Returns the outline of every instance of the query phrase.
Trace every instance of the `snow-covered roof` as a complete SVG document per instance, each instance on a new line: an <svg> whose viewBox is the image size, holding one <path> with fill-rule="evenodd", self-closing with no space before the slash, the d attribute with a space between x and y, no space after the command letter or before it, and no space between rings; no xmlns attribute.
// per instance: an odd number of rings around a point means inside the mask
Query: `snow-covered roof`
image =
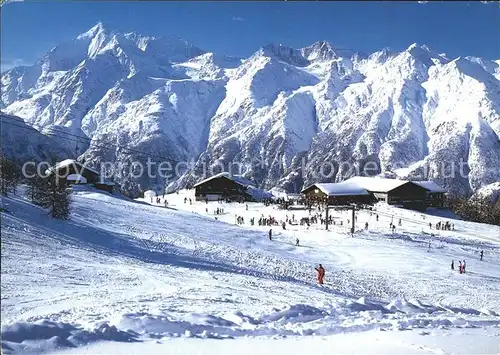
<svg viewBox="0 0 500 355"><path fill-rule="evenodd" d="M80 183L86 184L87 183L87 179L81 175L79 174L71 174L66 177L66 180L75 181L79 182Z"/></svg>
<svg viewBox="0 0 500 355"><path fill-rule="evenodd" d="M443 188L436 183L432 181L412 181L413 183L422 187L426 189L430 192L435 193L443 193L447 192L447 190Z"/></svg>
<svg viewBox="0 0 500 355"><path fill-rule="evenodd" d="M312 185L307 188L308 190L311 186L315 186L322 192L329 196L337 196L360 195L369 195L369 192L365 189L359 186L358 184L345 182L341 182L339 183L317 183Z"/></svg>
<svg viewBox="0 0 500 355"><path fill-rule="evenodd" d="M212 176L199 182L192 187L196 187L209 181L217 178L224 177L233 181L245 187L250 186L254 186L255 188L255 183L241 176L237 175L231 175L230 173L226 172L222 172L220 173Z"/></svg>
<svg viewBox="0 0 500 355"><path fill-rule="evenodd" d="M263 199L272 198L273 196L270 192L263 190L257 188L253 186L248 186L246 192L254 198L254 199L258 201Z"/></svg>
<svg viewBox="0 0 500 355"><path fill-rule="evenodd" d="M48 169L47 172L53 171L54 169L57 170L74 164L77 166L83 166L85 170L87 170L99 175L99 173L95 170L73 159L67 159L57 163L55 166Z"/></svg>
<svg viewBox="0 0 500 355"><path fill-rule="evenodd" d="M346 183L350 183L358 186L367 190L371 192L388 192L397 188L409 182L406 180L392 179L376 177L371 177L355 176L345 181Z"/></svg>

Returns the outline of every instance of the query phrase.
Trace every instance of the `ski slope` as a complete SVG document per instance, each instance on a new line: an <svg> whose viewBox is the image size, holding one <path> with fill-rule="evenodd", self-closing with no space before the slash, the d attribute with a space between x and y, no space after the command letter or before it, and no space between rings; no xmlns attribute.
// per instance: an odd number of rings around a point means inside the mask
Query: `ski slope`
<svg viewBox="0 0 500 355"><path fill-rule="evenodd" d="M294 213L296 219L309 214L306 210L282 211L256 203L232 204L195 202L191 190L167 196L168 208L143 201L133 201L90 190L75 190L73 194L73 212L70 221L56 221L21 196L2 198L2 229L2 348L5 353L125 353L201 353L233 353L236 348L243 353L322 353L335 344L339 352L427 353L433 351L497 353L500 333L500 228L453 220L455 231L429 231L427 224L448 219L378 205L379 221L367 211L358 212L357 232L352 238L345 229L348 213L333 212L337 221L343 220L344 227L334 226L330 232L312 225L309 230L302 226L273 227L273 241L267 238L269 227L249 226L251 216L271 215L279 219ZM322 288L316 284L314 266L321 262L326 270L326 283ZM467 272L463 275L450 271L451 260L460 260L467 260ZM391 218L403 220L393 235L389 229ZM245 225L235 225L235 215L244 215ZM324 340L317 349L310 346L315 338ZM224 208L225 214L214 216L216 207ZM457 338L453 348L443 340ZM479 250L484 250L484 261L479 261ZM193 198L193 204L184 203L184 197ZM369 221L369 230L362 230L365 221ZM295 238L300 239L300 247L295 246ZM233 339L221 343L213 339Z"/></svg>

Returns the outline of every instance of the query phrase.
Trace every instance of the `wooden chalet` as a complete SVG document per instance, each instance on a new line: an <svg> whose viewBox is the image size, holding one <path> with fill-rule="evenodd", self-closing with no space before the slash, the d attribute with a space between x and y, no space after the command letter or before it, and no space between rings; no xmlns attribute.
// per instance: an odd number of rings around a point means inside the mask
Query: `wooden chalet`
<svg viewBox="0 0 500 355"><path fill-rule="evenodd" d="M425 210L428 190L410 181L405 180L381 178L379 177L366 177L356 176L345 181L350 182L364 188L371 193L376 201L383 201L390 205L400 205L406 208L418 210Z"/></svg>
<svg viewBox="0 0 500 355"><path fill-rule="evenodd" d="M255 194L256 188L255 184L249 180L237 175L232 175L226 172L223 172L201 181L194 185L196 200L221 201L219 200L244 201L254 201L259 198Z"/></svg>
<svg viewBox="0 0 500 355"><path fill-rule="evenodd" d="M400 205L403 207L418 210L425 210L426 206L437 207L442 207L443 205L445 190L435 183L430 181L414 182L405 180L381 178L382 177L361 177L357 176L344 181L340 183L322 183L314 184L301 191L310 202L324 203L328 202L329 205L367 204L382 201L391 205Z"/></svg>
<svg viewBox="0 0 500 355"><path fill-rule="evenodd" d="M445 204L446 194L447 190L432 181L414 181L414 183L426 189L427 190L426 205L429 207L443 208Z"/></svg>
<svg viewBox="0 0 500 355"><path fill-rule="evenodd" d="M372 197L370 193L364 189L354 184L343 182L341 183L316 183L302 190L302 193L309 202L323 204L328 202L328 205L338 206L342 205L359 204L368 204L372 202Z"/></svg>
<svg viewBox="0 0 500 355"><path fill-rule="evenodd" d="M58 163L54 166L48 169L45 173L51 174L55 174L69 186L74 185L91 185L98 189L112 193L115 188L115 183L102 179L97 171L73 159L67 159Z"/></svg>

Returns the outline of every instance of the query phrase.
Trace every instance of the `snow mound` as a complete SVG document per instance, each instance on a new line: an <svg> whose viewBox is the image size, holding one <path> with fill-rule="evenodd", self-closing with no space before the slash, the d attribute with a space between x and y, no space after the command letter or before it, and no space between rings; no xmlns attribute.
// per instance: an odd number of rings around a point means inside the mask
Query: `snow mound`
<svg viewBox="0 0 500 355"><path fill-rule="evenodd" d="M90 330L85 330L81 326L46 320L31 322L18 322L2 327L2 347L6 352L23 353L49 352L55 349L80 347L96 341L141 342L150 339L176 338L225 339L253 336L291 336L324 335L373 330L409 330L414 329L431 330L437 328L475 328L487 325L500 327L500 321L494 312L484 312L471 309L453 308L425 305L417 301L395 300L387 304L360 299L352 302L330 304L321 308L305 304L296 304L256 317L246 315L239 311L227 314L223 317L209 314L189 313L178 315L171 314L127 313L111 323L105 322Z"/></svg>
<svg viewBox="0 0 500 355"><path fill-rule="evenodd" d="M86 345L92 342L101 341L133 342L137 341L136 334L117 330L117 328L104 323L92 330L86 330L78 326L66 323L46 320L42 320L35 322L18 322L8 325L2 327L2 347L7 353L11 353L35 354L45 352L51 352L57 349L78 347Z"/></svg>

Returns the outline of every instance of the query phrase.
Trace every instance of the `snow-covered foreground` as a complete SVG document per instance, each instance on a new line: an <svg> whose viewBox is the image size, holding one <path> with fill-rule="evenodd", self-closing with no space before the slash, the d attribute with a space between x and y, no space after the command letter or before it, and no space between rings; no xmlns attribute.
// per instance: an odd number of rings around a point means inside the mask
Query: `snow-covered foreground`
<svg viewBox="0 0 500 355"><path fill-rule="evenodd" d="M274 240L267 239L269 227L249 226L250 216L271 215L279 219L293 213L296 219L309 214L305 210L281 211L255 203L246 204L184 203L191 191L168 196L169 208L130 201L91 191L73 192L73 213L70 221L55 221L21 197L4 198L2 217L2 348L4 352L34 353L59 351L75 354L145 353L192 354L210 353L277 354L336 352L347 353L387 352L402 353L428 353L440 350L456 353L498 353L500 332L500 228L453 220L455 231L432 231L437 234L432 238L427 223L448 219L379 206L379 222L367 211L358 213L357 230L369 220L369 231L360 230L352 237L344 232L348 213L333 212L337 221L343 220L345 225L328 232L313 225L308 231L302 226L273 227ZM319 263L326 267L326 283L322 288L316 284L314 266ZM467 272L463 275L451 271L449 263L467 260ZM388 232L392 215L403 220L394 235ZM235 214L244 216L246 225L235 225ZM213 210L224 207L224 214L214 217ZM479 250L484 250L485 260L479 261ZM295 238L300 238L300 247L295 246Z"/></svg>

